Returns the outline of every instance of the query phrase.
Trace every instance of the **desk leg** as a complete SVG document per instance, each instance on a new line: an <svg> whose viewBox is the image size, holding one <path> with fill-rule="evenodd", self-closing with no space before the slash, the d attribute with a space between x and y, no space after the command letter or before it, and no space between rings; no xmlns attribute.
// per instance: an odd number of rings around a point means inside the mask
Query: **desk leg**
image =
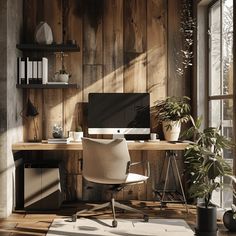
<svg viewBox="0 0 236 236"><path fill-rule="evenodd" d="M176 169L176 171L180 185L181 190L183 198L187 213L188 213L188 210L187 203L183 187L181 179L179 172L178 166L176 160L176 155L177 154L173 153L174 154L173 158Z"/></svg>
<svg viewBox="0 0 236 236"><path fill-rule="evenodd" d="M161 198L160 201L161 205L161 209L167 203L176 203L180 202L185 204L187 214L188 212L188 210L187 203L183 187L179 171L176 159L176 153L173 151L167 151L160 176L160 180L163 173L164 166L166 161L168 161L166 170L164 186L163 190L159 189L155 190L155 192L160 194ZM177 188L177 182L178 180L180 187L181 191L180 195L181 194L183 199L182 201L176 200L177 201L170 199L172 200L164 200L168 193L173 192L174 191L167 190L167 185L169 177L170 170L170 166L171 168L173 173L175 185ZM176 170L177 176L177 178L175 179L175 172ZM174 170L175 168L175 171Z"/></svg>

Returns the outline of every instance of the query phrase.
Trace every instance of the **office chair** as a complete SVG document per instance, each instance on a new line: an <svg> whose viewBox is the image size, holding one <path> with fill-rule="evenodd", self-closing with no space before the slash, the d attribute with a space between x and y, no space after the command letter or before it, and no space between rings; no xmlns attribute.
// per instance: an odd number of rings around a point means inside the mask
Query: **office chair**
<svg viewBox="0 0 236 236"><path fill-rule="evenodd" d="M114 198L114 194L124 188L125 186L133 184L142 183L148 179L149 175L149 165L147 161L147 176L142 175L133 173L130 173L130 167L135 164L139 164L142 162L131 163L128 149L127 144L125 139L96 139L82 138L83 154L83 169L82 174L85 179L91 182L96 183L112 186L111 191L111 201L100 205L93 208L91 210L87 209L78 212L72 216L72 221L76 221L77 217L83 213L102 209L107 207L111 207L113 215L112 227L117 227L117 223L115 215L115 208L118 208L142 214L145 222L149 221L148 220L148 215L141 211L117 202L116 202Z"/></svg>

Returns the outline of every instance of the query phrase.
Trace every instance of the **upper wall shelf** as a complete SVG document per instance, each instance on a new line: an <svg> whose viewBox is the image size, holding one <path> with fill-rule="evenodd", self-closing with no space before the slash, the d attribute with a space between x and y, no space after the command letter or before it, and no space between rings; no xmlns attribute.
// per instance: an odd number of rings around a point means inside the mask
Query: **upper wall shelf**
<svg viewBox="0 0 236 236"><path fill-rule="evenodd" d="M42 51L53 52L79 52L80 50L79 46L78 45L68 44L52 44L48 45L32 44L17 44L16 47L21 50L24 51Z"/></svg>
<svg viewBox="0 0 236 236"><path fill-rule="evenodd" d="M78 90L79 86L78 84L17 84L16 86L17 88L28 89L62 89L73 88L77 88Z"/></svg>

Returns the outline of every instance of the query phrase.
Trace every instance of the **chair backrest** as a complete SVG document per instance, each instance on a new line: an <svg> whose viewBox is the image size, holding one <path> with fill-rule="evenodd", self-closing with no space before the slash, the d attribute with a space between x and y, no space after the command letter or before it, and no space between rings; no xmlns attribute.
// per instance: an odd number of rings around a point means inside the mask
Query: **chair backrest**
<svg viewBox="0 0 236 236"><path fill-rule="evenodd" d="M96 139L82 138L83 152L83 174L84 178L92 182L106 184L120 184L124 182L127 176L127 167L129 160L130 162L130 157L126 141L125 139Z"/></svg>

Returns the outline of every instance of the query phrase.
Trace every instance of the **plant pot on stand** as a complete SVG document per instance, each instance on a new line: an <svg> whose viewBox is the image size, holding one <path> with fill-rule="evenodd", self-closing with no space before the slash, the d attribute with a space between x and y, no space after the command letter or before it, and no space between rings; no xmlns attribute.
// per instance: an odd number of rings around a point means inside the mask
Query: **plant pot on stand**
<svg viewBox="0 0 236 236"><path fill-rule="evenodd" d="M163 121L162 124L163 131L165 139L165 140L170 141L178 141L180 133L181 127L181 122L179 121Z"/></svg>

